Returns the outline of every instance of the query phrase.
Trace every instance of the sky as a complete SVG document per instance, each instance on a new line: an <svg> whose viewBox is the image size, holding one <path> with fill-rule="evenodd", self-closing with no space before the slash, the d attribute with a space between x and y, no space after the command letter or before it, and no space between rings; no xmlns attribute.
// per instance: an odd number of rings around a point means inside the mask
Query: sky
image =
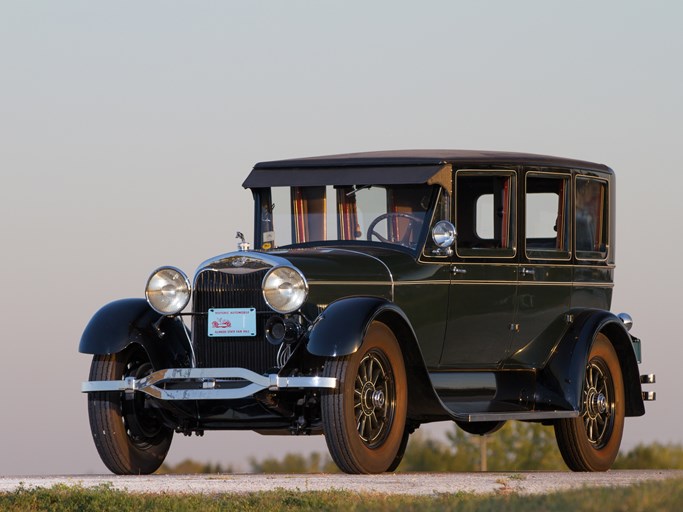
<svg viewBox="0 0 683 512"><path fill-rule="evenodd" d="M542 1L437 2L215 1L0 1L0 318L2 356L0 363L0 475L106 473L91 439L81 382L87 378L90 357L77 351L82 330L99 306L119 298L142 297L147 276L160 265L176 265L190 274L207 258L236 249L235 231L252 236L252 196L240 186L256 161L370 150L435 148L522 151L597 161L611 166L617 174L617 266L613 312L627 311L634 319L633 333L642 339L644 361L640 371L657 373L657 402L646 404L646 416L626 419L623 448L653 441L683 443L683 405L678 378L683 351L679 327L683 279L675 261L683 246L676 222L681 218L683 181L679 160L683 104L683 30L683 3L671 1L546 2ZM324 438L263 437L249 432L208 432L203 438L175 436L167 461L174 464L188 457L249 470L248 457L281 456L288 452L326 451ZM437 437L452 426L442 423L420 429Z"/></svg>

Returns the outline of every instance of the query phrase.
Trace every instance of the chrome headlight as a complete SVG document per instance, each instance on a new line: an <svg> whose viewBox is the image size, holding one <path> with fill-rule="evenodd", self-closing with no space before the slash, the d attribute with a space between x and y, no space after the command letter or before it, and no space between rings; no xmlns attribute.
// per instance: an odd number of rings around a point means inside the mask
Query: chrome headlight
<svg viewBox="0 0 683 512"><path fill-rule="evenodd" d="M268 306L277 312L283 314L292 312L298 309L304 302L307 296L308 290L308 285L303 275L297 269L290 267L282 266L272 268L266 275L263 280L262 285L263 296Z"/></svg>
<svg viewBox="0 0 683 512"><path fill-rule="evenodd" d="M172 267L161 267L152 273L147 282L145 293L149 305L157 312L163 315L172 315L180 312L186 307L190 299L191 293L191 287L189 279L183 272L176 268Z"/></svg>

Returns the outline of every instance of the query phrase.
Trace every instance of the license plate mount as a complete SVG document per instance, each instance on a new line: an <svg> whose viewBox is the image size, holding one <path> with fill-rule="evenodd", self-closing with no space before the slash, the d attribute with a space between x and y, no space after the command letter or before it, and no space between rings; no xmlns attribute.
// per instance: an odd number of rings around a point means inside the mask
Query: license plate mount
<svg viewBox="0 0 683 512"><path fill-rule="evenodd" d="M213 308L208 310L208 337L243 337L256 336L256 312L255 308Z"/></svg>

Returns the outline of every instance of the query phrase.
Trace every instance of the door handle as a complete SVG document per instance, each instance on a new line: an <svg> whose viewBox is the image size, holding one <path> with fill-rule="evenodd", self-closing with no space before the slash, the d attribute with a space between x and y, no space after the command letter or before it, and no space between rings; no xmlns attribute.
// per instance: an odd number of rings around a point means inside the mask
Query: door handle
<svg viewBox="0 0 683 512"><path fill-rule="evenodd" d="M454 267L452 268L452 273L455 274L466 274L468 270L456 267Z"/></svg>
<svg viewBox="0 0 683 512"><path fill-rule="evenodd" d="M535 274L535 270L532 268L522 268L520 272L523 275L528 275L532 276Z"/></svg>

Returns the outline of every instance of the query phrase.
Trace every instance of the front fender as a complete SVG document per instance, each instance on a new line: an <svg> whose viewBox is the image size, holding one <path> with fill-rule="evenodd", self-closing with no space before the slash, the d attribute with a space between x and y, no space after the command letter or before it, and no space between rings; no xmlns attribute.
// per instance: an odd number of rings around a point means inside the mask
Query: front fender
<svg viewBox="0 0 683 512"><path fill-rule="evenodd" d="M120 352L133 343L138 343L146 350L155 369L174 367L185 367L192 366L192 352L185 325L179 317L164 317L153 310L144 299L123 299L109 303L96 312L87 325L80 340L79 349L81 353L102 355Z"/></svg>
<svg viewBox="0 0 683 512"><path fill-rule="evenodd" d="M395 305L385 299L374 297L351 297L338 300L330 304L317 319L313 329L309 335L307 346L308 352L316 356L331 357L342 357L356 352L360 347L366 332L372 320L385 310L394 310L405 318L403 312Z"/></svg>
<svg viewBox="0 0 683 512"><path fill-rule="evenodd" d="M396 335L402 350L408 382L408 419L416 424L428 421L443 420L449 417L432 386L416 336L409 321L404 313L399 307L385 299L374 297L351 297L336 301L329 305L318 318L308 340L307 349L313 355L325 357L343 357L356 352L361 346L369 325L375 320L380 321L388 325Z"/></svg>
<svg viewBox="0 0 683 512"><path fill-rule="evenodd" d="M631 338L622 321L610 312L602 310L585 310L574 313L573 324L553 352L549 360L540 373L536 393L537 406L546 409L558 408L581 411L581 395L587 360L593 341L599 332L605 334L613 345L618 356L623 377L627 416L636 416L644 414L639 375L636 358L631 343Z"/></svg>

